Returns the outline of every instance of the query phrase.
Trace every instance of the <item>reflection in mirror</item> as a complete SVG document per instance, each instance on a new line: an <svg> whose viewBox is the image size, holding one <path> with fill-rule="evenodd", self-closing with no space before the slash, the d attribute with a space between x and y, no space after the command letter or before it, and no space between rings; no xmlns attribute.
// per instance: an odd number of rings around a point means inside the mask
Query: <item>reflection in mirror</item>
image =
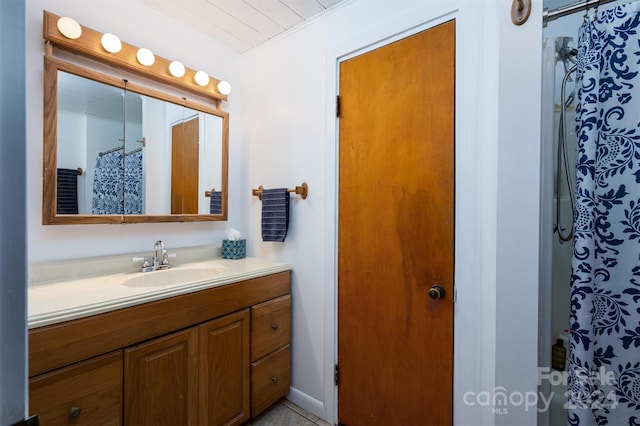
<svg viewBox="0 0 640 426"><path fill-rule="evenodd" d="M181 212L185 214L221 214L221 194L222 176L220 172L222 164L221 158L222 148L222 119L213 115L204 113L185 107L180 112L176 112L169 120L171 128L171 156L170 172L171 214Z"/></svg>
<svg viewBox="0 0 640 426"><path fill-rule="evenodd" d="M124 101L125 97L122 89L60 71L58 75L58 115L57 128L58 132L57 161L58 182L57 189L58 193L57 214L122 214L122 202L123 190L122 186L124 134L123 118L125 105ZM60 178L66 174L72 175L80 167L84 172L74 180ZM75 180L77 188L72 184Z"/></svg>
<svg viewBox="0 0 640 426"><path fill-rule="evenodd" d="M170 215L226 215L222 208L223 192L226 186L227 118L226 113L207 113L58 70L57 141L57 214L162 216ZM83 170L82 176L77 175L78 167ZM66 169L69 179L63 176Z"/></svg>

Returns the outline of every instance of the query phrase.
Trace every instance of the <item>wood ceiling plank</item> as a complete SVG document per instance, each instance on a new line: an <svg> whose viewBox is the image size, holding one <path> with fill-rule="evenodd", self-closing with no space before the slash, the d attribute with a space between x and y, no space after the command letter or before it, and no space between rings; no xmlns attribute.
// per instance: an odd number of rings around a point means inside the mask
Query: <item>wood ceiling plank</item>
<svg viewBox="0 0 640 426"><path fill-rule="evenodd" d="M269 39L253 28L247 25L243 19L238 19L219 7L206 0L182 0L179 2L174 2L195 15L221 30L253 46L257 45Z"/></svg>
<svg viewBox="0 0 640 426"><path fill-rule="evenodd" d="M318 1L314 0L279 0L283 3L297 14L306 20L315 15L324 11L325 9Z"/></svg>
<svg viewBox="0 0 640 426"><path fill-rule="evenodd" d="M242 1L234 0L206 0L210 3L224 11L231 16L239 21L243 22L263 35L268 39L274 37L286 29L255 8Z"/></svg>
<svg viewBox="0 0 640 426"><path fill-rule="evenodd" d="M303 18L295 13L295 12L279 0L242 0L246 3L270 18L279 25L286 29L288 29L304 21Z"/></svg>
<svg viewBox="0 0 640 426"><path fill-rule="evenodd" d="M341 2L343 0L316 0L326 8L328 8L336 4Z"/></svg>
<svg viewBox="0 0 640 426"><path fill-rule="evenodd" d="M187 27L193 30L201 33L221 43L234 51L241 53L246 51L253 47L251 44L221 29L213 22L208 21L181 6L181 2L170 0L139 0L144 4L160 13L169 17ZM185 60L182 58L174 58L178 60Z"/></svg>

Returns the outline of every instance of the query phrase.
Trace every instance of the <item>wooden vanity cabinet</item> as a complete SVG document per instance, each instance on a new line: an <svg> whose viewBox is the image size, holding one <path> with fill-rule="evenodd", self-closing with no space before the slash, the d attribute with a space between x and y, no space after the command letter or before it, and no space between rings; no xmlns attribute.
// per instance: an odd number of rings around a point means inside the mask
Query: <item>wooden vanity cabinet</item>
<svg viewBox="0 0 640 426"><path fill-rule="evenodd" d="M122 425L128 426L155 425L238 425L244 423L288 393L290 381L290 293L289 272L275 274L93 316L60 324L33 329L29 331L30 369L29 403L31 415L40 415L42 425ZM70 418L77 411L73 407L80 407L80 414Z"/></svg>
<svg viewBox="0 0 640 426"><path fill-rule="evenodd" d="M39 414L41 425L122 425L122 382L123 360L122 351L115 352L53 371L33 378L29 382L29 412Z"/></svg>
<svg viewBox="0 0 640 426"><path fill-rule="evenodd" d="M289 392L290 383L290 294L255 305L251 309L251 416L255 417Z"/></svg>
<svg viewBox="0 0 640 426"><path fill-rule="evenodd" d="M125 425L238 425L249 419L249 308L188 329L126 349L124 367Z"/></svg>
<svg viewBox="0 0 640 426"><path fill-rule="evenodd" d="M250 417L250 371L249 356L250 334L250 311L247 309L206 323L199 326L199 358L201 363L200 370L200 425L238 425L247 421Z"/></svg>
<svg viewBox="0 0 640 426"><path fill-rule="evenodd" d="M198 425L198 364L197 349L198 337L197 328L192 328L128 348L124 352L124 393L125 397L124 408L124 425Z"/></svg>

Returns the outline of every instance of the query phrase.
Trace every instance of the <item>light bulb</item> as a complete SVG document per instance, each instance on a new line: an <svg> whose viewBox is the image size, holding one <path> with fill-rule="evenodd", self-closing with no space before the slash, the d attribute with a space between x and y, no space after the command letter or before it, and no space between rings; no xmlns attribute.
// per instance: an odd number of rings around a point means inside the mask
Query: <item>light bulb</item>
<svg viewBox="0 0 640 426"><path fill-rule="evenodd" d="M120 40L116 35L109 33L105 33L101 38L101 43L103 47L107 52L112 53L116 53L120 51L122 47L122 44Z"/></svg>
<svg viewBox="0 0 640 426"><path fill-rule="evenodd" d="M231 86L229 82L225 81L220 81L217 85L218 92L224 95L227 95L231 93Z"/></svg>
<svg viewBox="0 0 640 426"><path fill-rule="evenodd" d="M209 77L207 73L203 71L197 71L194 76L194 80L196 84L203 87L206 86L209 82Z"/></svg>
<svg viewBox="0 0 640 426"><path fill-rule="evenodd" d="M80 37L82 33L82 29L78 22L72 18L68 17L60 17L57 22L57 26L60 33L67 38L72 39L76 39Z"/></svg>
<svg viewBox="0 0 640 426"><path fill-rule="evenodd" d="M155 57L153 53L153 52L146 48L140 48L137 52L136 56L139 63L145 66L149 66L153 64L155 61Z"/></svg>
<svg viewBox="0 0 640 426"><path fill-rule="evenodd" d="M186 71L184 66L181 62L177 61L174 61L169 64L169 71L172 76L179 78L184 76Z"/></svg>

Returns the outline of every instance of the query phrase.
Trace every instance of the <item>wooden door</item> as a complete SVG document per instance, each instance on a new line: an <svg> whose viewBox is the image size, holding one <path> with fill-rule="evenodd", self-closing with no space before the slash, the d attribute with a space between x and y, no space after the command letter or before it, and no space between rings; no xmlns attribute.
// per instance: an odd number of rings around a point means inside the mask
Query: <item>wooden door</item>
<svg viewBox="0 0 640 426"><path fill-rule="evenodd" d="M124 377L124 392L125 408L124 413L125 425L134 426L173 426L198 424L198 337L197 328L193 327L170 335L152 340L125 350Z"/></svg>
<svg viewBox="0 0 640 426"><path fill-rule="evenodd" d="M249 420L249 403L250 389L249 385L250 365L249 355L250 351L250 310L246 309L203 324L199 326L200 392L200 424L213 426L224 425L228 426L241 424Z"/></svg>
<svg viewBox="0 0 640 426"><path fill-rule="evenodd" d="M340 63L338 279L338 415L345 426L405 425L452 425L453 303L454 249L454 94L455 22L451 21ZM441 300L430 300L429 291L437 283L447 292Z"/></svg>
<svg viewBox="0 0 640 426"><path fill-rule="evenodd" d="M171 168L171 214L198 214L198 187L199 165L199 118L196 117L187 121L172 126L172 145Z"/></svg>

